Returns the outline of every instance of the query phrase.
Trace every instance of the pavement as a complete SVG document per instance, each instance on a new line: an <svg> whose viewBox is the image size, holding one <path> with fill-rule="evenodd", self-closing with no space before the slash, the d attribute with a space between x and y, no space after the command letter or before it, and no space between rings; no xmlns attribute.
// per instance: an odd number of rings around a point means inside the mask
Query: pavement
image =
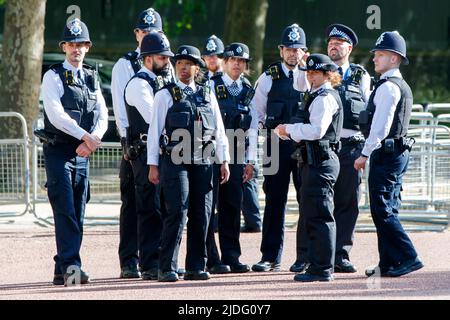
<svg viewBox="0 0 450 320"><path fill-rule="evenodd" d="M159 283L155 281L129 280L122 280L118 278L120 272L117 251L119 239L118 226L86 226L81 254L83 262L83 268L91 274L92 283L80 287L64 288L51 285L53 269L53 256L56 250L53 230L51 226L44 227L31 214L18 218L0 218L0 247L1 253L0 284L0 300L174 300L178 301L191 300L368 300L396 300L411 299L450 300L450 235L449 231L439 232L415 232L410 235L425 265L424 269L399 278L367 278L364 274L365 268L377 264L378 260L376 233L356 233L354 247L351 253L351 257L358 270L356 274L335 274L335 282L304 284L293 281L294 274L288 271L295 258L295 228L287 227L281 272L215 275L208 281L197 282L180 280L176 283ZM241 234L242 257L241 261L250 265L259 261L261 234ZM179 257L180 266L184 266L185 249L185 241L183 241Z"/></svg>

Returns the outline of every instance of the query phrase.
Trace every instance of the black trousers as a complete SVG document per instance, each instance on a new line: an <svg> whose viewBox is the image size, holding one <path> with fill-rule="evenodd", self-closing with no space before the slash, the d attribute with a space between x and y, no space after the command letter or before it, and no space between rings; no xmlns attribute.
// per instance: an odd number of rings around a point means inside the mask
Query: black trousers
<svg viewBox="0 0 450 320"><path fill-rule="evenodd" d="M122 158L119 175L120 183L121 208L120 211L120 236L118 253L121 267L129 263L138 264L139 256L138 258L137 216L136 211L134 178L131 163Z"/></svg>
<svg viewBox="0 0 450 320"><path fill-rule="evenodd" d="M208 259L207 260L207 265L209 268L220 263L221 261L220 255L217 246L215 239L215 230L218 221L215 220L219 218L218 217L215 211L217 205L220 180L220 169L221 165L215 164L213 166L213 199L211 209L210 220L207 233L207 237L206 242Z"/></svg>
<svg viewBox="0 0 450 320"><path fill-rule="evenodd" d="M219 186L218 205L218 214L219 240L222 257L222 261L224 264L233 265L238 263L241 255L241 250L239 238L240 236L240 214L242 205L243 191L242 187L243 183L244 164L230 164L230 178L228 182Z"/></svg>
<svg viewBox="0 0 450 320"><path fill-rule="evenodd" d="M336 236L336 230L335 221L333 215L333 197L334 193L333 188L339 173L339 160L335 153L330 151L329 155L330 159L323 161L317 166L307 164L303 164L301 170L302 179L300 211L304 215L306 231L308 236L308 252L310 265L307 271L309 273L324 276L330 276L334 271Z"/></svg>
<svg viewBox="0 0 450 320"><path fill-rule="evenodd" d="M280 263L282 255L284 240L285 214L291 176L297 193L297 200L300 205L301 200L301 196L299 192L301 184L301 176L298 171L298 166L297 161L293 160L291 156L295 149L291 141L280 141L279 148L279 171L274 175L264 175L263 189L265 193L265 207L263 221L263 227L261 247L262 257L262 261L267 261ZM297 233L297 261L307 261L308 240L305 229L303 214L300 212ZM268 151L269 156L274 157L269 146Z"/></svg>
<svg viewBox="0 0 450 320"><path fill-rule="evenodd" d="M358 208L361 192L360 187L362 180L362 170L358 171L354 169L354 162L361 154L363 147L363 143L355 143L343 138L342 140L342 149L338 154L340 165L340 170L338 178L334 187L334 216L336 223L336 263L345 259L349 260L349 254L353 246L354 232L359 212Z"/></svg>
<svg viewBox="0 0 450 320"><path fill-rule="evenodd" d="M139 255L139 262L142 270L147 270L158 267L159 255L159 251L162 227L160 197L160 185L155 185L149 182L148 178L149 168L147 164L147 154L144 150L137 159L131 162L134 177L137 220L137 232Z"/></svg>
<svg viewBox="0 0 450 320"><path fill-rule="evenodd" d="M206 165L186 164L177 165L173 164L169 156L164 156L161 161L160 172L162 185L166 207L166 212L163 212L163 225L159 268L161 272L176 272L178 268L178 255L184 227L187 219L187 249L185 266L187 271L202 271L205 269L207 257L206 246L206 239L211 211L212 199L212 176L213 172L212 165Z"/></svg>

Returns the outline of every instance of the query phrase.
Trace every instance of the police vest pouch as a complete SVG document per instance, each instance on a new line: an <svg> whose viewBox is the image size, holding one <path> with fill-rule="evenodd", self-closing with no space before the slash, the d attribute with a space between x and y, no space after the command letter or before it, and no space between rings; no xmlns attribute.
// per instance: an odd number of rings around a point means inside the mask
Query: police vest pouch
<svg viewBox="0 0 450 320"><path fill-rule="evenodd" d="M267 105L267 110L266 127L269 129L275 129L278 125L282 124L284 117L286 107L286 103L277 102L273 102Z"/></svg>
<svg viewBox="0 0 450 320"><path fill-rule="evenodd" d="M384 143L384 149L385 153L389 154L393 154L395 150L395 140L393 139L386 139Z"/></svg>
<svg viewBox="0 0 450 320"><path fill-rule="evenodd" d="M206 130L216 130L216 126L214 117L212 113L213 112L207 112L209 108L207 107L197 107L197 111L200 115L202 123L203 129Z"/></svg>
<svg viewBox="0 0 450 320"><path fill-rule="evenodd" d="M252 120L252 116L245 114L241 114L239 126L242 130L246 131L250 129Z"/></svg>
<svg viewBox="0 0 450 320"><path fill-rule="evenodd" d="M167 116L167 122L170 127L175 129L182 128L187 129L190 125L190 114L187 112L175 112L173 113L169 113Z"/></svg>
<svg viewBox="0 0 450 320"><path fill-rule="evenodd" d="M358 122L362 133L366 139L369 137L370 131L371 120L372 116L370 111L368 110L362 110L359 115L359 117Z"/></svg>
<svg viewBox="0 0 450 320"><path fill-rule="evenodd" d="M81 124L81 112L77 110L65 110L65 111L70 117L72 119L79 125Z"/></svg>
<svg viewBox="0 0 450 320"><path fill-rule="evenodd" d="M90 124L92 123L95 125L97 123L99 116L99 111L97 110L93 110L93 111L88 113L81 118L81 122L79 123L80 127L89 132L90 133L91 129Z"/></svg>

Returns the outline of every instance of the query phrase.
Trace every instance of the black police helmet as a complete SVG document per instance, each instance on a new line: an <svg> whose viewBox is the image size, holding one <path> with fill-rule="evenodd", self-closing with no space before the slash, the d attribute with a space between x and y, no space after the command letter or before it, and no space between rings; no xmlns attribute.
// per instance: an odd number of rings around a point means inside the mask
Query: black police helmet
<svg viewBox="0 0 450 320"><path fill-rule="evenodd" d="M151 31L153 30L162 31L162 20L160 14L152 8L148 8L150 9L145 10L139 14L138 19L135 26L135 29L140 29L146 31Z"/></svg>
<svg viewBox="0 0 450 320"><path fill-rule="evenodd" d="M352 45L354 48L358 43L358 38L355 32L349 27L342 24L331 24L326 30L326 34L328 41L332 38L338 38L346 41Z"/></svg>
<svg viewBox="0 0 450 320"><path fill-rule="evenodd" d="M335 71L339 68L338 67L327 55L321 54L312 54L307 58L306 63L306 67L300 67L301 70L306 71Z"/></svg>
<svg viewBox="0 0 450 320"><path fill-rule="evenodd" d="M308 49L307 48L306 43L306 36L304 30L296 24L292 24L284 29L282 36L282 41L279 47Z"/></svg>
<svg viewBox="0 0 450 320"><path fill-rule="evenodd" d="M403 59L403 64L408 65L409 61L406 55L406 42L404 38L396 31L389 32L385 32L381 34L376 43L375 48L370 51L373 52L382 50L385 51L389 51L399 54Z"/></svg>
<svg viewBox="0 0 450 320"><path fill-rule="evenodd" d="M161 32L154 31L146 35L143 39L141 45L141 52L140 57L144 57L150 55L156 54L171 57L175 56L171 51L170 47L170 43L166 36Z"/></svg>
<svg viewBox="0 0 450 320"><path fill-rule="evenodd" d="M225 48L225 51L223 55L224 58L229 58L234 57L243 59L247 61L247 62L252 60L250 56L250 52L248 46L242 43L239 43L235 42L237 43L232 43Z"/></svg>
<svg viewBox="0 0 450 320"><path fill-rule="evenodd" d="M176 61L180 60L185 59L189 60L195 63L201 67L205 69L206 65L204 61L201 57L200 50L197 48L193 46L187 45L183 45L178 48L178 49L173 59Z"/></svg>
<svg viewBox="0 0 450 320"><path fill-rule="evenodd" d="M81 42L92 44L90 38L88 29L85 23L83 23L80 19L76 18L67 23L64 29L63 34L62 40L59 44L60 46L66 42L77 43L83 43Z"/></svg>
<svg viewBox="0 0 450 320"><path fill-rule="evenodd" d="M205 56L218 55L220 58L224 52L224 45L221 39L214 35L211 35L206 41L204 45L202 55Z"/></svg>

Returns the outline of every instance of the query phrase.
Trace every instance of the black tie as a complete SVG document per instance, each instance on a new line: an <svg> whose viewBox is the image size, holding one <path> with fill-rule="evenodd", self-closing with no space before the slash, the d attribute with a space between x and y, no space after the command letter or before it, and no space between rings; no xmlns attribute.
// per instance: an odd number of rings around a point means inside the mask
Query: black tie
<svg viewBox="0 0 450 320"><path fill-rule="evenodd" d="M186 95L190 95L194 94L194 93L193 89L189 86L186 86L183 90Z"/></svg>
<svg viewBox="0 0 450 320"><path fill-rule="evenodd" d="M289 79L293 79L293 72L291 69L289 72Z"/></svg>
<svg viewBox="0 0 450 320"><path fill-rule="evenodd" d="M81 72L79 69L77 72L77 82L79 85L83 85L84 83L84 82L81 76Z"/></svg>
<svg viewBox="0 0 450 320"><path fill-rule="evenodd" d="M343 76L343 71L341 66L340 68L339 66L338 71L341 76L342 78Z"/></svg>

